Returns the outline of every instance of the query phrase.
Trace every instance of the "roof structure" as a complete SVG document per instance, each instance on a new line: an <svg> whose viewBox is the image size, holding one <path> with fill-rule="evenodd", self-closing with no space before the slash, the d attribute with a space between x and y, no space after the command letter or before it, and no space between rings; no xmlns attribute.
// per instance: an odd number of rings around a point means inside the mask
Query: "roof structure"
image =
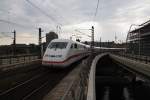
<svg viewBox="0 0 150 100"><path fill-rule="evenodd" d="M139 30L141 34L142 33L150 32L150 20L149 20L145 22L140 25L139 26L137 29L130 31L130 33L139 33Z"/></svg>

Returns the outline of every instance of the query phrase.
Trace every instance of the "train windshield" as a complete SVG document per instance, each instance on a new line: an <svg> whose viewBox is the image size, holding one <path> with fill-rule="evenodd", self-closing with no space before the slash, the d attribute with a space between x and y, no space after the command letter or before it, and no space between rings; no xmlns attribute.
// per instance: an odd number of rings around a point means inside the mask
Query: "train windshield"
<svg viewBox="0 0 150 100"><path fill-rule="evenodd" d="M66 42L52 42L48 48L53 49L53 48L56 49L65 49L66 48L68 43Z"/></svg>

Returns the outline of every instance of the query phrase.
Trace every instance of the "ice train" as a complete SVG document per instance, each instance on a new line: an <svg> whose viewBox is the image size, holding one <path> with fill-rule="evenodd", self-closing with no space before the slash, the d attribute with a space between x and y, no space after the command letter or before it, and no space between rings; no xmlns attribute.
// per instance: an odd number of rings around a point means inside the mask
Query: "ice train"
<svg viewBox="0 0 150 100"><path fill-rule="evenodd" d="M86 45L82 43L74 41L67 39L55 39L51 41L47 47L47 48L43 57L42 61L42 65L44 66L53 67L57 67L62 68L67 67L73 63L81 59L86 56L88 56L90 53L90 46L88 45ZM94 47L94 51L97 52L116 52L123 51L126 49L124 48L114 48L98 47Z"/></svg>
<svg viewBox="0 0 150 100"><path fill-rule="evenodd" d="M77 61L88 55L89 55L89 48L91 48L87 45L81 43L66 39L55 39L51 41L48 46L43 57L42 61L42 65L50 67L61 67L63 68L68 66L76 61Z"/></svg>

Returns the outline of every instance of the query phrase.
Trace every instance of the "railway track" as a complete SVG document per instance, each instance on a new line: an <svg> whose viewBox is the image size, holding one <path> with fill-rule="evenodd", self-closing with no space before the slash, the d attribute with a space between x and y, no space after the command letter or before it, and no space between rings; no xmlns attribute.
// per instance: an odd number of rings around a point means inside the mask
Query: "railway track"
<svg viewBox="0 0 150 100"><path fill-rule="evenodd" d="M1 72L0 81L0 93L1 93L9 89L10 88L15 87L15 86L20 84L21 83L22 83L36 75L45 71L45 69L39 66L35 66L37 67L30 67L22 68L17 70L7 71L9 72L5 72L2 74Z"/></svg>
<svg viewBox="0 0 150 100"><path fill-rule="evenodd" d="M72 66L66 69L51 69L44 71L42 72L44 73L40 73L36 75L28 80L26 80L26 81L19 84L14 87L11 88L1 93L0 94L0 100L41 100L43 96L51 90L61 79L71 71L74 67L78 65L76 62L75 64L71 65Z"/></svg>
<svg viewBox="0 0 150 100"><path fill-rule="evenodd" d="M143 79L135 73L133 73L133 71L128 70L125 66L119 63L112 59L107 55L108 56L105 56L98 61L96 68L95 84L96 86L96 100L149 100L150 98L150 94L149 96L150 90L150 83Z"/></svg>

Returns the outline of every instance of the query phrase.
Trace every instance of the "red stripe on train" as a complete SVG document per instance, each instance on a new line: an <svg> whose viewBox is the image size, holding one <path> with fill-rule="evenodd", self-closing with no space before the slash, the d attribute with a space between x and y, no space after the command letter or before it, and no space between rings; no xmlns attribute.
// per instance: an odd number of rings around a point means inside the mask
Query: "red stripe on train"
<svg viewBox="0 0 150 100"><path fill-rule="evenodd" d="M86 53L78 53L80 54L73 55L67 58L66 60L62 61L43 61L43 63L48 63L50 64L53 63L51 64L56 63L64 63L69 60L71 59L79 56L84 54Z"/></svg>

